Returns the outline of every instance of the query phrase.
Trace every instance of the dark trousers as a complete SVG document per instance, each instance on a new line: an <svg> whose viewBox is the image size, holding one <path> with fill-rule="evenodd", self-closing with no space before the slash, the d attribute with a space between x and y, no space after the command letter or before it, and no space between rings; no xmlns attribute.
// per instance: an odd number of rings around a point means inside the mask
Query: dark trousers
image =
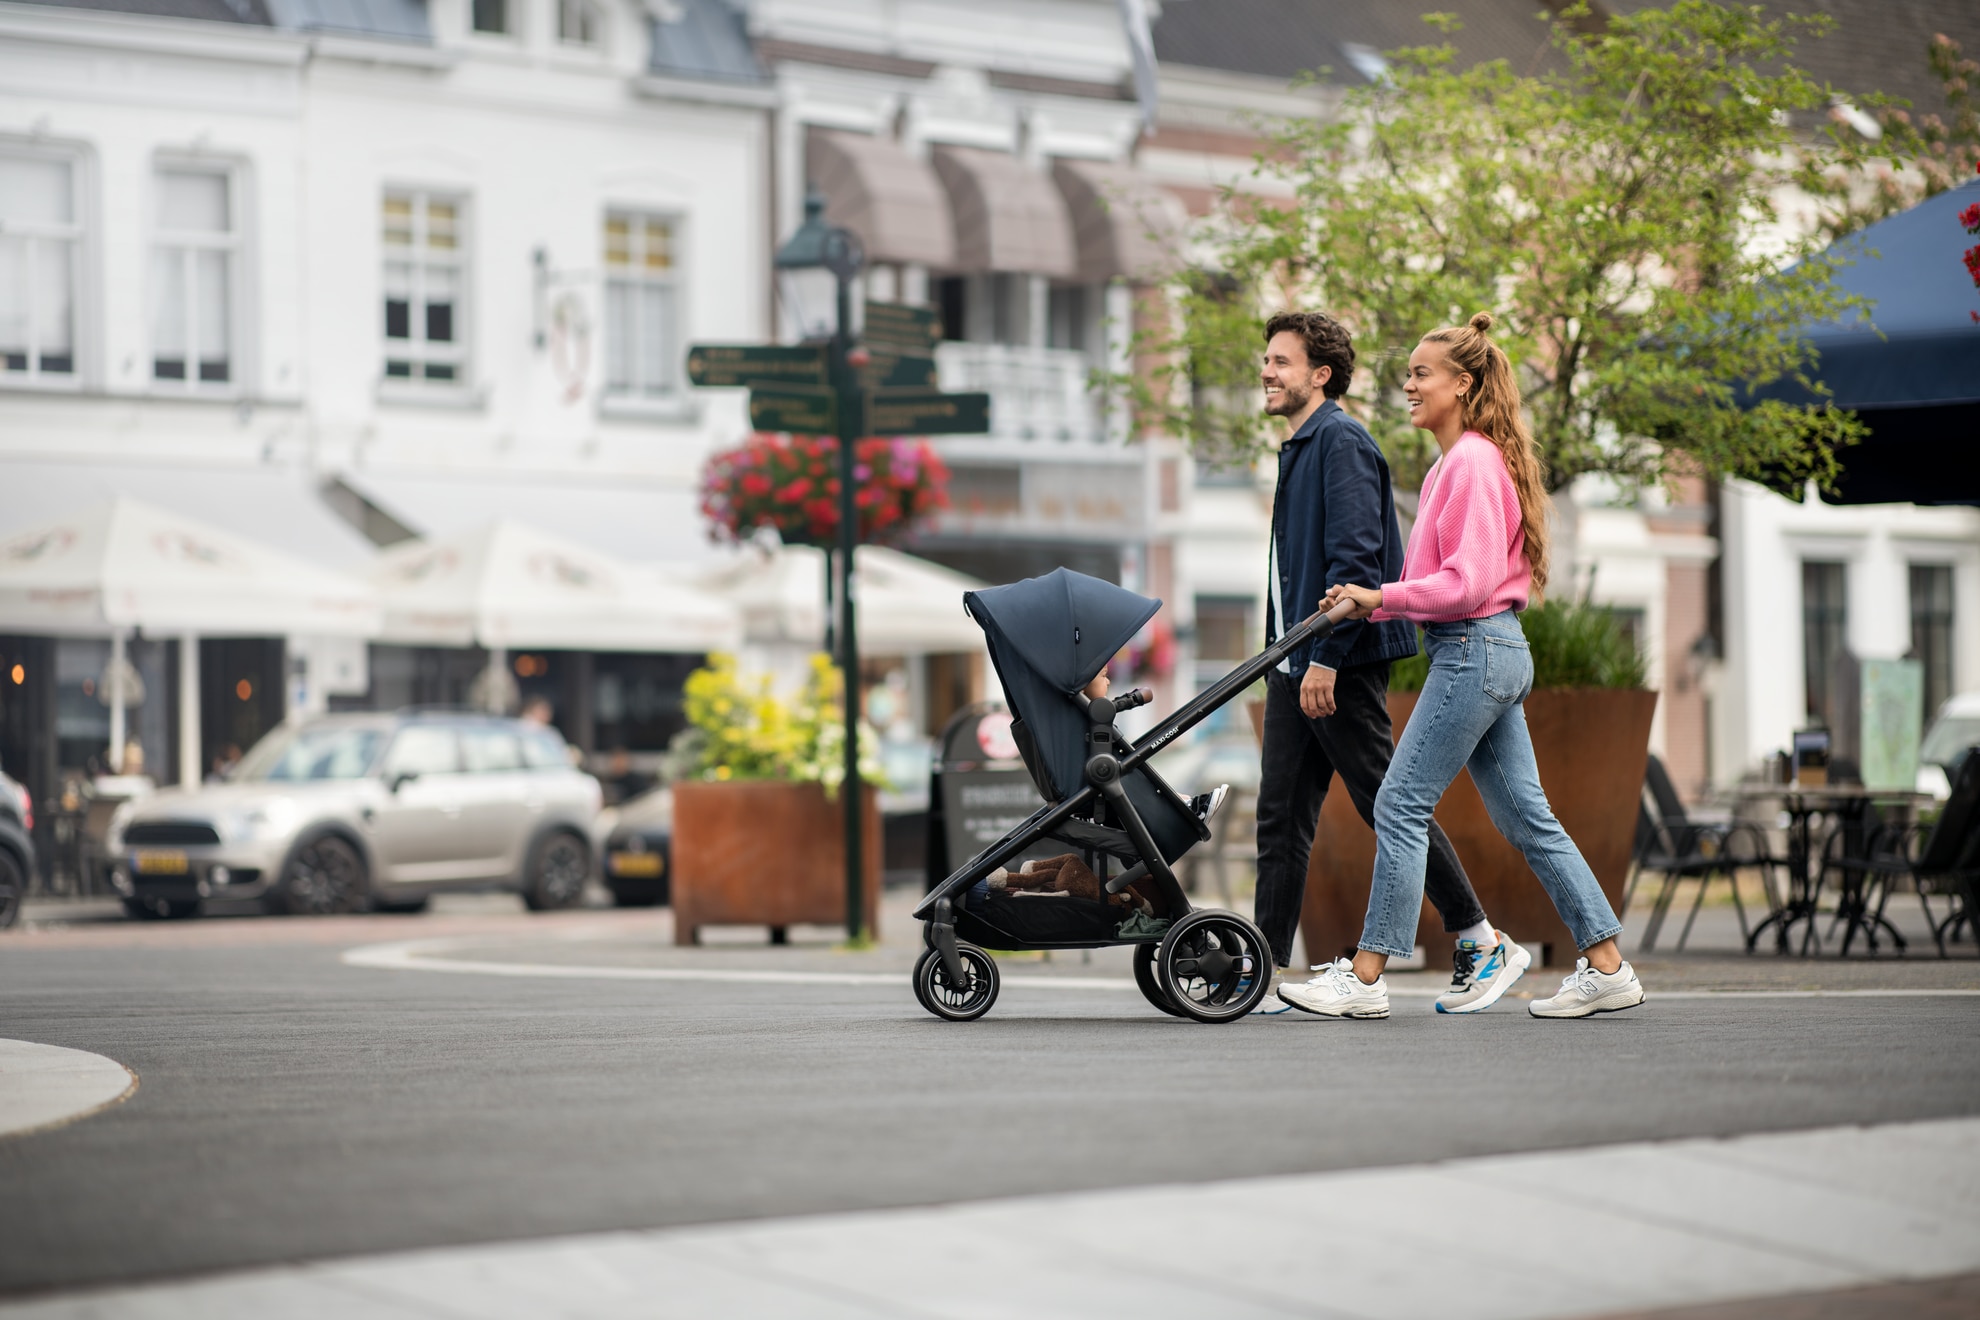
<svg viewBox="0 0 1980 1320"><path fill-rule="evenodd" d="M1389 664L1382 662L1337 670L1334 715L1309 720L1299 708L1299 677L1275 670L1268 674L1257 820L1257 876L1254 919L1269 941L1278 966L1288 966L1304 896L1310 855L1320 810L1332 775L1338 772L1359 815L1372 826L1374 802L1395 749L1386 700ZM1446 835L1433 821L1430 826L1425 892L1450 932L1484 921L1485 914Z"/></svg>

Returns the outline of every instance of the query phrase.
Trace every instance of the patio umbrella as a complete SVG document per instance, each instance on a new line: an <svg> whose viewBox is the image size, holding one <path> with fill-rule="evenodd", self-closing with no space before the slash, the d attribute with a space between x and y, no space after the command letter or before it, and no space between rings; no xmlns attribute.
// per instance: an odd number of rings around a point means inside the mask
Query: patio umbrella
<svg viewBox="0 0 1980 1320"><path fill-rule="evenodd" d="M602 553L507 519L500 519L453 536L403 543L381 552L370 576L383 608L382 641L447 646L483 645L493 651L533 648L600 651L697 653L732 648L741 642L741 620L733 605Z"/></svg>
<svg viewBox="0 0 1980 1320"><path fill-rule="evenodd" d="M0 629L45 634L118 635L135 626L153 633L251 636L372 635L381 623L377 600L365 582L308 563L249 540L123 495L8 537L0 545Z"/></svg>
<svg viewBox="0 0 1980 1320"><path fill-rule="evenodd" d="M855 583L861 651L877 655L935 654L982 651L982 633L962 609L963 594L985 585L964 574L883 546L861 546L857 554ZM735 604L742 611L748 640L757 643L789 642L816 647L824 633L822 552L812 547L784 546L768 552L752 549L701 578L703 588Z"/></svg>
<svg viewBox="0 0 1980 1320"><path fill-rule="evenodd" d="M1837 272L1836 283L1843 291L1873 300L1867 315L1802 328L1801 337L1820 354L1815 373L1833 393L1837 406L1855 411L1871 432L1860 445L1842 451L1839 503L1980 504L1980 447L1972 442L1980 430L1980 327L1971 316L1980 306L1980 295L1964 272L1961 256L1973 241L1958 220L1959 212L1980 200L1980 180L1974 180L1842 240L1829 250L1855 263ZM1792 384L1778 383L1757 393L1795 403L1810 397Z"/></svg>

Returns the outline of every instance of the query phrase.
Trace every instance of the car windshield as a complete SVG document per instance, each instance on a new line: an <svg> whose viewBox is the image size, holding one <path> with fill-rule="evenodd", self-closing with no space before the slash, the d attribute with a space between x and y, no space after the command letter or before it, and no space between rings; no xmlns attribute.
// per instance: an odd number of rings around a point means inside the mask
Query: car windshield
<svg viewBox="0 0 1980 1320"><path fill-rule="evenodd" d="M1921 748L1920 759L1928 763L1946 765L1955 759L1966 749L1980 744L1980 714L1975 716L1945 717L1936 722L1928 733Z"/></svg>
<svg viewBox="0 0 1980 1320"><path fill-rule="evenodd" d="M355 779L367 774L386 738L386 731L375 727L334 726L277 731L261 741L243 758L232 777L235 781L309 781Z"/></svg>

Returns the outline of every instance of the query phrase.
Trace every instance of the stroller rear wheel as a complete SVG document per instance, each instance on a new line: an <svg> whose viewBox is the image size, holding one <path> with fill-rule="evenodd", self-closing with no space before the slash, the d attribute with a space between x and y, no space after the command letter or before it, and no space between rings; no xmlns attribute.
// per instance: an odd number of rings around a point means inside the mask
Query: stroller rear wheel
<svg viewBox="0 0 1980 1320"><path fill-rule="evenodd" d="M1166 1014L1179 1017L1184 1015L1170 1000L1162 989L1155 970L1157 948L1155 944L1143 943L1136 946L1133 957L1133 967L1136 984L1148 1002Z"/></svg>
<svg viewBox="0 0 1980 1320"><path fill-rule="evenodd" d="M925 950L914 967L913 980L917 1000L933 1015L952 1021L969 1021L981 1017L994 1003L1000 987L999 973L993 959L982 948L958 940L957 953L968 980L962 987L952 984L939 952L933 949Z"/></svg>
<svg viewBox="0 0 1980 1320"><path fill-rule="evenodd" d="M1244 1017L1257 1007L1270 987L1273 961L1264 937L1255 925L1234 913L1199 909L1176 922L1165 936L1153 960L1157 984L1181 1015L1203 1022L1228 1022Z"/></svg>

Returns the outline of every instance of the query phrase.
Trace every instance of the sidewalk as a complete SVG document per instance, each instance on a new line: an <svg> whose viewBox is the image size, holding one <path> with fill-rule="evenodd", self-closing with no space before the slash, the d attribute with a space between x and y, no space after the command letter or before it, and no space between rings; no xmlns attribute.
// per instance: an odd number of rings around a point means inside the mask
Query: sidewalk
<svg viewBox="0 0 1980 1320"><path fill-rule="evenodd" d="M1595 1316L1940 1278L1980 1271L1980 1239L1970 1219L1980 1163L1980 1118L1721 1139L1627 1144L1369 1170L1143 1188L486 1245L359 1258L0 1305L6 1320L252 1320L279 1315L415 1320L738 1316L1023 1318L1063 1317L1445 1317L1457 1310L1479 1320Z"/></svg>

